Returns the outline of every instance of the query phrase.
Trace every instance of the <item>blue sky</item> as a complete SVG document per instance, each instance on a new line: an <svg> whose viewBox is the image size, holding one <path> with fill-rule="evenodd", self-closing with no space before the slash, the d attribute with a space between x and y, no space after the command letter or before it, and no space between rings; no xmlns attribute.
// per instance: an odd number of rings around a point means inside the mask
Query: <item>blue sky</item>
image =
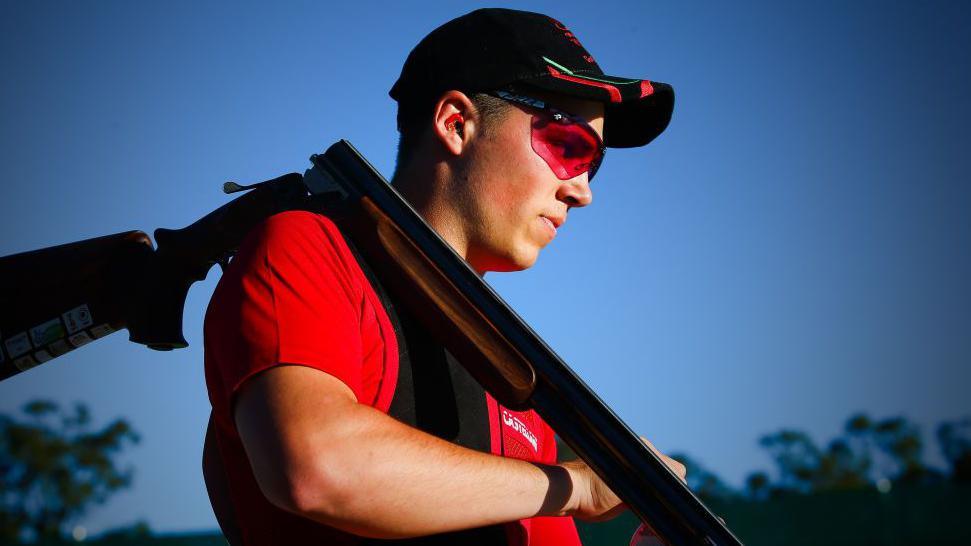
<svg viewBox="0 0 971 546"><path fill-rule="evenodd" d="M501 4L548 13L567 24L609 73L673 83L678 99L671 127L649 148L610 151L593 187L594 205L576 212L532 270L486 278L626 421L665 451L686 451L734 484L770 462L755 444L759 435L787 426L807 430L820 442L833 436L852 412L908 416L921 424L929 440L935 423L971 414L966 387L971 384L971 159L971 65L968 9L960 2L695 3L600 1ZM223 180L251 182L306 168L307 157L342 137L351 140L386 176L392 172L395 147L394 103L386 96L408 51L429 30L479 3L281 3L270 5L181 1L161 4L118 2L5 2L0 12L0 256L135 228L182 227L227 201L220 191ZM9 412L35 397L86 402L101 422L123 415L144 439L123 458L136 469L135 486L81 521L93 531L145 518L155 529L173 531L214 527L198 465L208 406L202 370L201 320L219 271L215 270L189 294L185 316L186 350L159 354L130 343L121 332L0 384L0 411Z"/></svg>

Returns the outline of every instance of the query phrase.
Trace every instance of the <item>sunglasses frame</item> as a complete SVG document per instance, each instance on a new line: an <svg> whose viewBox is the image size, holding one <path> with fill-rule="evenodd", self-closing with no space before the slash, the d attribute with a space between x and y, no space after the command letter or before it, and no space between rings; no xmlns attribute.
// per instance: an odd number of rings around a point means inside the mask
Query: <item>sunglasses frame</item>
<svg viewBox="0 0 971 546"><path fill-rule="evenodd" d="M543 111L551 121L563 125L577 125L594 137L598 148L598 153L584 172L588 172L588 184L592 181L606 154L606 148L601 137L584 118L554 108L544 101L537 99L508 90L499 90L487 93L497 98L516 104Z"/></svg>

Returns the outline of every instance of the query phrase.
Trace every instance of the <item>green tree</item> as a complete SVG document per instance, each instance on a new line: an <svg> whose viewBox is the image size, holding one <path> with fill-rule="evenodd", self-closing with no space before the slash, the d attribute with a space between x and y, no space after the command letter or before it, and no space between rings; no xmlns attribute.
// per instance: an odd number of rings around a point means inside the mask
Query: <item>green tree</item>
<svg viewBox="0 0 971 546"><path fill-rule="evenodd" d="M109 542L113 541L135 543L131 541L142 539L148 539L152 537L152 532L150 527L145 521L139 521L133 524L109 530L98 536L97 540L101 542Z"/></svg>
<svg viewBox="0 0 971 546"><path fill-rule="evenodd" d="M867 484L871 482L871 475L873 464L872 442L870 438L874 424L871 418L863 412L850 417L844 425L844 433L842 440L853 457L852 461L846 461L847 465L853 468L863 483Z"/></svg>
<svg viewBox="0 0 971 546"><path fill-rule="evenodd" d="M820 449L806 433L794 430L783 430L760 438L760 444L770 452L778 467L779 479L777 483L770 485L762 478L756 480L759 489L753 490L752 483L747 484L751 494L765 497L767 491L776 493L791 492L807 493L819 491L856 489L866 487L872 484L869 476L871 464L869 435L872 427L868 417L861 415L850 417L846 426L846 435L832 440L825 449Z"/></svg>
<svg viewBox="0 0 971 546"><path fill-rule="evenodd" d="M759 441L760 445L768 451L776 463L779 473L777 489L807 493L815 489L822 455L819 449L807 434L798 430L784 429L774 433L763 436Z"/></svg>
<svg viewBox="0 0 971 546"><path fill-rule="evenodd" d="M138 436L126 421L119 419L96 431L90 431L90 413L84 405L76 404L71 412L63 410L56 404L48 401L33 401L24 406L25 419L19 421L9 416L0 416L0 540L4 542L55 540L66 538L66 526L95 503L104 503L114 492L131 485L132 469L121 470L115 465L114 457L129 443L137 443Z"/></svg>
<svg viewBox="0 0 971 546"><path fill-rule="evenodd" d="M937 483L945 479L941 472L926 465L922 459L924 443L918 426L903 417L891 417L876 421L863 413L850 416L844 427L844 434L832 440L825 449L819 448L808 435L801 431L786 429L762 437L759 444L770 452L778 468L780 478L774 483L767 483L762 473L747 486L751 498L764 498L786 492L808 493L821 491L855 489L872 487L877 479L888 479L897 484L924 484ZM958 472L971 473L971 420L944 424L938 430L938 437L947 458L952 461L953 475Z"/></svg>
<svg viewBox="0 0 971 546"><path fill-rule="evenodd" d="M925 480L930 474L930 470L922 460L923 441L918 427L903 417L893 417L876 422L872 428L872 436L876 444L889 461L889 471L884 473L891 475L893 481L903 483L917 483Z"/></svg>
<svg viewBox="0 0 971 546"><path fill-rule="evenodd" d="M868 454L859 452L853 449L851 442L844 438L839 438L832 441L820 460L819 468L814 483L814 490L840 490L864 488L870 485L869 473L871 462Z"/></svg>
<svg viewBox="0 0 971 546"><path fill-rule="evenodd" d="M765 472L757 471L749 474L746 479L745 488L747 495L754 500L767 500L771 494L769 477Z"/></svg>
<svg viewBox="0 0 971 546"><path fill-rule="evenodd" d="M957 483L971 483L971 418L966 418L958 421L944 422L939 425L937 431L937 437L942 452L950 467L950 479Z"/></svg>
<svg viewBox="0 0 971 546"><path fill-rule="evenodd" d="M735 491L718 476L687 455L679 453L670 456L685 465L687 485L701 499L706 502L717 499L728 499L736 496Z"/></svg>

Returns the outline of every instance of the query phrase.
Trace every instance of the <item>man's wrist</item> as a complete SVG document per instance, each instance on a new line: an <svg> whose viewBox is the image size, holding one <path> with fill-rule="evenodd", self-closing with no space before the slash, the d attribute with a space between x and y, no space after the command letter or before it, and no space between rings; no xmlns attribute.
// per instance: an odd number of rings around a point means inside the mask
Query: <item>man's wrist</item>
<svg viewBox="0 0 971 546"><path fill-rule="evenodd" d="M574 514L579 506L577 484L581 481L576 473L576 469L568 463L555 465L535 465L542 470L548 479L548 488L539 515L550 516L562 516Z"/></svg>

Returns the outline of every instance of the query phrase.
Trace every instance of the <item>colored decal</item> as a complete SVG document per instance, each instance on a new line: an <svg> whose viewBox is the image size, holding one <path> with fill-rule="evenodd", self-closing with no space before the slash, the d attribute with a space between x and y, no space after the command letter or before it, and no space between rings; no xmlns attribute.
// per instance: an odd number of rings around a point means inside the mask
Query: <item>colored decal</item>
<svg viewBox="0 0 971 546"><path fill-rule="evenodd" d="M66 340L62 338L49 345L47 348L53 356L60 356L74 349L70 346Z"/></svg>
<svg viewBox="0 0 971 546"><path fill-rule="evenodd" d="M34 357L39 363L43 363L48 361L54 358L48 351L42 349L34 353Z"/></svg>
<svg viewBox="0 0 971 546"><path fill-rule="evenodd" d="M93 319L87 305L82 305L67 312L62 315L69 334L73 334L92 325L93 323Z"/></svg>
<svg viewBox="0 0 971 546"><path fill-rule="evenodd" d="M557 20L550 18L556 28L561 31L564 37L569 41L578 47L583 48L582 44L579 41L575 36L564 24Z"/></svg>
<svg viewBox="0 0 971 546"><path fill-rule="evenodd" d="M640 98L648 96L654 93L654 89L650 81L644 79L641 83L641 91Z"/></svg>
<svg viewBox="0 0 971 546"><path fill-rule="evenodd" d="M618 85L639 83L643 80L621 80L617 79L613 80L609 80L592 76L577 74L568 68L555 62L547 57L543 56L543 60L557 69L561 72L585 80L589 80L601 82L613 85Z"/></svg>
<svg viewBox="0 0 971 546"><path fill-rule="evenodd" d="M86 333L82 331L69 337L69 341L73 346L77 348L89 343L94 340Z"/></svg>
<svg viewBox="0 0 971 546"><path fill-rule="evenodd" d="M14 336L5 340L5 346L9 355L12 359L28 352L32 347L28 337L27 332L22 332Z"/></svg>
<svg viewBox="0 0 971 546"><path fill-rule="evenodd" d="M94 338L100 338L116 331L106 323L96 326L92 327L89 331Z"/></svg>
<svg viewBox="0 0 971 546"><path fill-rule="evenodd" d="M34 346L39 347L46 345L66 335L63 327L59 319L55 318L30 329L30 336Z"/></svg>
<svg viewBox="0 0 971 546"><path fill-rule="evenodd" d="M595 81L586 80L573 76L562 74L552 67L548 66L548 70L553 77L564 80L604 89L608 92L611 102L620 103L622 100L620 91L615 86L608 84Z"/></svg>
<svg viewBox="0 0 971 546"><path fill-rule="evenodd" d="M533 448L534 452L538 451L538 445L537 438L524 423L504 409L501 412L503 423L521 435Z"/></svg>
<svg viewBox="0 0 971 546"><path fill-rule="evenodd" d="M15 366L22 371L28 370L38 364L31 355L26 355L14 360Z"/></svg>

